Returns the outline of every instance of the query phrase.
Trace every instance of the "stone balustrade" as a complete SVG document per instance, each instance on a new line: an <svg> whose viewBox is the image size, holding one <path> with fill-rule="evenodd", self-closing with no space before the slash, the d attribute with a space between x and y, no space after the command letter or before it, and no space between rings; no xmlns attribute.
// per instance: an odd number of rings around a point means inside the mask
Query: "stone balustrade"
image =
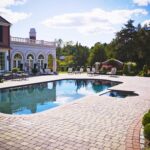
<svg viewBox="0 0 150 150"><path fill-rule="evenodd" d="M13 37L11 37L11 42L14 43L21 43L22 45L22 43L30 45L38 45L45 46L56 47L56 42L52 42L41 40L35 40L27 38Z"/></svg>

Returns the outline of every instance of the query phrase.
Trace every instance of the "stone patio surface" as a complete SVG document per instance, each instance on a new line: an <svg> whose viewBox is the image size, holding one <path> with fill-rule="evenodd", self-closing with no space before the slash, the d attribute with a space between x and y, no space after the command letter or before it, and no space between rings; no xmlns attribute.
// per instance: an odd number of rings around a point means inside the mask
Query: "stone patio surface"
<svg viewBox="0 0 150 150"><path fill-rule="evenodd" d="M9 115L0 113L0 150L118 150L133 149L138 150L140 146L136 145L133 147L132 143L134 139L137 143L139 141L139 137L133 137L135 129L133 125L140 121L142 116L150 107L150 78L136 77L127 77L123 76L113 77L101 75L99 76L87 76L86 74L78 75L67 75L47 76L33 77L23 81L7 81L0 84L0 88L6 88L12 86L17 86L26 84L30 84L38 82L43 82L53 80L63 79L70 78L86 78L105 79L115 81L119 81L123 82L123 83L113 87L111 89L135 91L139 96L120 98L110 97L103 95L100 96L97 94L85 97L81 99L53 109L48 110L43 112L30 115ZM138 136L139 129L137 133Z"/></svg>

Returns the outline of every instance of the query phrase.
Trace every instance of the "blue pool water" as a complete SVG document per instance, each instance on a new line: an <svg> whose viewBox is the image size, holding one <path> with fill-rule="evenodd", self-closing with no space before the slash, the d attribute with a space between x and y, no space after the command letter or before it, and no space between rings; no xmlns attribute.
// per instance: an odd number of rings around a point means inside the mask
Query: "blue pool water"
<svg viewBox="0 0 150 150"><path fill-rule="evenodd" d="M109 81L99 80L81 80L77 79L79 80L61 80L52 82L37 84L32 85L13 88L5 89L0 90L0 112L10 114L30 114L43 111L49 109L53 108L66 103L76 100L85 96L88 95L95 93L100 92L114 85L118 84L119 83Z"/></svg>
<svg viewBox="0 0 150 150"><path fill-rule="evenodd" d="M111 90L113 91L108 92L102 95L106 95L111 97L124 98L128 96L138 96L138 94L131 91L117 91Z"/></svg>

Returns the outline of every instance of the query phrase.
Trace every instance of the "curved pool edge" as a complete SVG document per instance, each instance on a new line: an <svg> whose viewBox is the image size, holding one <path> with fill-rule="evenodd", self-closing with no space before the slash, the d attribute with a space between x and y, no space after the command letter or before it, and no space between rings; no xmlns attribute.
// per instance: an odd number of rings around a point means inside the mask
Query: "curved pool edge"
<svg viewBox="0 0 150 150"><path fill-rule="evenodd" d="M7 86L7 88L14 88L21 87L25 86L32 85L43 83L51 82L55 81L66 80L77 80L75 79L84 80L89 80L87 79L94 80L100 80L105 81L116 82L120 84L121 82L122 84L122 82L106 78L101 78L101 76L94 76L80 77L82 76L78 77L72 76L73 77L67 76L69 77L61 77L53 79L49 79L43 82L43 81L38 82L38 83L37 82L24 84L20 85L12 86ZM108 89L105 90L97 93L95 93L88 95L85 96L81 98L77 99L74 101L61 105L58 106L53 108L50 108L46 110L30 114L8 114L0 112L1 115L4 116L19 117L19 118L22 117L28 117L32 115L42 115L46 113L48 112L46 111L51 111L57 109L61 107L66 107L64 106L70 105L76 103L76 102L84 99L92 95L93 95L97 96L102 95L103 91L104 92L106 93ZM5 88L1 88L0 90L5 89L7 89ZM33 78L32 76L31 80ZM51 77L53 76L48 76ZM115 85L116 86L119 84ZM44 75L43 77L45 77ZM18 82L20 82L19 80Z"/></svg>

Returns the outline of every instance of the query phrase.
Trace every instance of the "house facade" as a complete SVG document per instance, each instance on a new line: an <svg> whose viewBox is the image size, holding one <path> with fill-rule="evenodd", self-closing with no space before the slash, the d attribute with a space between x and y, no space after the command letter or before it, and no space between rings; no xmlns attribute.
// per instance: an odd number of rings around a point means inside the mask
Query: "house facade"
<svg viewBox="0 0 150 150"><path fill-rule="evenodd" d="M10 44L10 29L11 23L10 23L6 20L0 16L0 72L7 71L10 69L10 49L11 51Z"/></svg>
<svg viewBox="0 0 150 150"><path fill-rule="evenodd" d="M21 69L22 70L28 71L31 72L32 68L42 69L49 68L53 71L56 72L56 43L54 42L45 41L41 40L36 40L36 32L34 28L31 28L29 34L29 38L23 38L15 37L11 37L10 47L12 48L10 56L11 60L11 69L16 67Z"/></svg>
<svg viewBox="0 0 150 150"><path fill-rule="evenodd" d="M10 37L10 33L3 33L5 43L9 40L7 47L5 49L0 47L0 71L6 71L11 70L14 68L20 68L20 70L25 70L23 71L31 72L33 68L35 68L39 70L42 69L48 68L55 72L57 67L56 64L56 43L54 42L47 41L41 40L37 40L36 37L36 30L33 28L31 28L29 32L29 36L28 38L14 37Z"/></svg>

